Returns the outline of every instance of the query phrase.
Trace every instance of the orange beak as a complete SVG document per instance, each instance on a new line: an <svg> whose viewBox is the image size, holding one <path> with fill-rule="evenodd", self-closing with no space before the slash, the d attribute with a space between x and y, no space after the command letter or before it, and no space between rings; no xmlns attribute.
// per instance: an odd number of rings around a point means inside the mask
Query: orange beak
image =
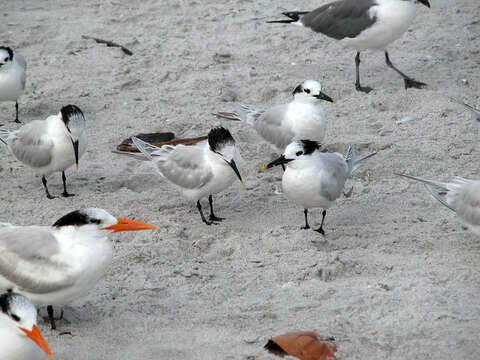
<svg viewBox="0 0 480 360"><path fill-rule="evenodd" d="M104 228L102 229L105 230L113 230L113 232L127 231L131 231L148 230L154 229L158 228L154 225L147 223L134 220L124 219L117 218L118 222L118 223L114 225Z"/></svg>
<svg viewBox="0 0 480 360"><path fill-rule="evenodd" d="M20 328L20 330L21 330L34 342L53 360L54 360L54 357L49 348L48 345L41 334L37 327L34 325L31 331L27 330L28 329Z"/></svg>

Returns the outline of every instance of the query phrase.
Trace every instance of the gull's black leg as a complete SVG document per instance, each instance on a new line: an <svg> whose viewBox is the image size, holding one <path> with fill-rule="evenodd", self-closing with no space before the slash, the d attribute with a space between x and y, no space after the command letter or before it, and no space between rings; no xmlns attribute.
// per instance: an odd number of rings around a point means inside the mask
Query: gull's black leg
<svg viewBox="0 0 480 360"><path fill-rule="evenodd" d="M393 65L389 58L389 55L387 51L385 51L385 56L386 64L400 75L401 75L404 80L405 86L406 89L411 88L421 88L425 86L427 86L427 84L417 81L414 79L406 75L398 69Z"/></svg>
<svg viewBox="0 0 480 360"><path fill-rule="evenodd" d="M210 221L207 221L203 214L201 205L198 199L197 204L197 208L200 214L202 220L206 225L210 225L214 222Z"/></svg>
<svg viewBox="0 0 480 360"><path fill-rule="evenodd" d="M326 214L326 210L323 210L322 215L322 221L320 227L317 229L314 230L322 234L323 235L325 235L325 233L323 229L323 226Z"/></svg>
<svg viewBox="0 0 480 360"><path fill-rule="evenodd" d="M75 196L75 194L71 194L67 192L66 185L66 178L65 173L66 172L62 171L62 178L64 191L63 192L61 195L64 197L68 197Z"/></svg>
<svg viewBox="0 0 480 360"><path fill-rule="evenodd" d="M47 311L51 326L51 329L54 330L56 329L56 326L54 316L54 312L52 304L47 306Z"/></svg>
<svg viewBox="0 0 480 360"><path fill-rule="evenodd" d="M361 61L360 60L360 52L357 52L355 59L356 69L356 84L355 82L356 90L359 91L368 93L373 89L370 87L363 87L360 85L360 81L359 66Z"/></svg>
<svg viewBox="0 0 480 360"><path fill-rule="evenodd" d="M309 229L310 227L308 223L308 210L306 207L304 210L305 222L305 226L301 227L301 229Z"/></svg>
<svg viewBox="0 0 480 360"><path fill-rule="evenodd" d="M19 123L21 123L18 118L18 101L16 101L15 105L16 113L16 117L14 122Z"/></svg>
<svg viewBox="0 0 480 360"><path fill-rule="evenodd" d="M55 197L56 196L52 196L49 192L47 185L47 181L45 177L46 176L42 176L42 182L45 189L46 194L48 199L54 199Z"/></svg>
<svg viewBox="0 0 480 360"><path fill-rule="evenodd" d="M210 215L209 219L212 221L223 221L224 219L225 218L217 217L215 216L213 210L213 198L211 194L208 199L209 200L210 210Z"/></svg>

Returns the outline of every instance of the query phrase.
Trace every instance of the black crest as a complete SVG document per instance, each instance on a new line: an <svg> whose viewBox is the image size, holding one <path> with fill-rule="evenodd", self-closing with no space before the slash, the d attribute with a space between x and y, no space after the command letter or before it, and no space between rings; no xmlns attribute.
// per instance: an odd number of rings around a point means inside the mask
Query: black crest
<svg viewBox="0 0 480 360"><path fill-rule="evenodd" d="M216 152L223 147L228 144L234 144L235 142L232 136L228 130L222 127L216 127L218 128L214 128L209 132L208 137L208 141L210 148L213 152Z"/></svg>
<svg viewBox="0 0 480 360"><path fill-rule="evenodd" d="M303 92L303 88L302 84L300 84L293 90L292 95L296 95L294 94L299 93Z"/></svg>
<svg viewBox="0 0 480 360"><path fill-rule="evenodd" d="M10 47L0 46L0 50L4 50L8 52L9 56L6 61L12 61L13 59L14 54L12 49Z"/></svg>
<svg viewBox="0 0 480 360"><path fill-rule="evenodd" d="M12 293L10 292L6 293L5 293L0 296L0 308L3 313L8 314L8 313L10 309L10 304Z"/></svg>
<svg viewBox="0 0 480 360"><path fill-rule="evenodd" d="M316 150L320 149L321 145L318 142L310 140L300 140L303 146L304 150L304 155L307 155L312 153Z"/></svg>
<svg viewBox="0 0 480 360"><path fill-rule="evenodd" d="M68 105L63 107L62 106L61 112L63 121L67 127L67 129L71 118L74 117L79 117L83 119L84 119L84 116L82 111L77 106L73 105Z"/></svg>
<svg viewBox="0 0 480 360"><path fill-rule="evenodd" d="M101 220L97 219L93 219L81 210L76 210L64 216L55 222L53 226L57 227L68 226L79 226L89 224L99 224Z"/></svg>

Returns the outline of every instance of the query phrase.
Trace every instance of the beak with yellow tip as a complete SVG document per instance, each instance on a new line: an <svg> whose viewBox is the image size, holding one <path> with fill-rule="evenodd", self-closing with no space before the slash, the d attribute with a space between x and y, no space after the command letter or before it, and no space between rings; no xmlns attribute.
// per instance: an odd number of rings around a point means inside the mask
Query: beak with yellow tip
<svg viewBox="0 0 480 360"><path fill-rule="evenodd" d="M20 328L27 336L29 338L36 344L53 360L55 360L53 355L47 344L36 325L34 325L31 330L23 329L25 328Z"/></svg>
<svg viewBox="0 0 480 360"><path fill-rule="evenodd" d="M104 230L113 230L113 232L130 231L150 230L158 228L156 226L148 223L134 220L125 219L117 218L118 222L117 224L101 229Z"/></svg>

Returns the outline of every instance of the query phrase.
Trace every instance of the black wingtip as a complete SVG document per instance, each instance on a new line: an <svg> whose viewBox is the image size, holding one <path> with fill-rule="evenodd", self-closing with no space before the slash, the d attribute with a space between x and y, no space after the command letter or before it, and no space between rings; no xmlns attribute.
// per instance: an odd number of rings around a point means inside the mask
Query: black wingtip
<svg viewBox="0 0 480 360"><path fill-rule="evenodd" d="M291 19L285 20L279 20L267 21L267 23L293 23L299 21L301 15L304 15L310 13L307 11L293 11L291 12L283 12L282 14L286 16Z"/></svg>

